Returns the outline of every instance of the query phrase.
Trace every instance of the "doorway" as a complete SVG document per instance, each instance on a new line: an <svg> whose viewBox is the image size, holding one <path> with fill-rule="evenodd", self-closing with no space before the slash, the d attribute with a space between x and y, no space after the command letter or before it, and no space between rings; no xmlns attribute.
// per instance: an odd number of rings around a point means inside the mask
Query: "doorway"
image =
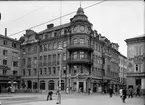
<svg viewBox="0 0 145 105"><path fill-rule="evenodd" d="M79 91L82 92L83 92L84 87L83 82L79 82Z"/></svg>

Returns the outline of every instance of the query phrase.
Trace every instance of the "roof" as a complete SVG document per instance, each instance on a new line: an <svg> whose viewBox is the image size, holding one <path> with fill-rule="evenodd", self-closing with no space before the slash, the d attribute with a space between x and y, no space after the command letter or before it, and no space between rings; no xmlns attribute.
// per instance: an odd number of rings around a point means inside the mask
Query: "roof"
<svg viewBox="0 0 145 105"><path fill-rule="evenodd" d="M45 33L48 32L62 28L64 28L70 26L70 23L66 23L66 24L55 26L57 27L51 27L53 28L46 29L38 33L39 34Z"/></svg>
<svg viewBox="0 0 145 105"><path fill-rule="evenodd" d="M7 36L5 36L1 34L0 33L0 37L3 38L14 41L20 43L18 40L11 38Z"/></svg>
<svg viewBox="0 0 145 105"><path fill-rule="evenodd" d="M145 40L145 34L141 35L139 35L135 37L126 39L125 42L130 42L130 41L142 39Z"/></svg>

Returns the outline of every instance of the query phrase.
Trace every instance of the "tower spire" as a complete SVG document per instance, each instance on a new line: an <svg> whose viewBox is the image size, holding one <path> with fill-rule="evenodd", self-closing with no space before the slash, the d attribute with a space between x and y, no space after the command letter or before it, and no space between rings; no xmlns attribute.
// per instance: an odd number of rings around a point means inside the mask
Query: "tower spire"
<svg viewBox="0 0 145 105"><path fill-rule="evenodd" d="M80 1L80 8L81 6L81 0Z"/></svg>

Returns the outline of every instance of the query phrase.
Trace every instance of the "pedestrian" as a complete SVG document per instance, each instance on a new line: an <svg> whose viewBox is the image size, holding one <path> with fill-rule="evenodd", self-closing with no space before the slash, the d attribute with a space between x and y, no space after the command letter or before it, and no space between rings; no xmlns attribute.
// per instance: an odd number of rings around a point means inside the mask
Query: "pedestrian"
<svg viewBox="0 0 145 105"><path fill-rule="evenodd" d="M61 95L59 90L57 90L56 95L58 95L57 98L57 103L55 104L61 104Z"/></svg>
<svg viewBox="0 0 145 105"><path fill-rule="evenodd" d="M120 98L122 98L122 89L123 91L122 86L119 91L120 95Z"/></svg>
<svg viewBox="0 0 145 105"><path fill-rule="evenodd" d="M8 94L11 93L11 87L9 85L8 90Z"/></svg>
<svg viewBox="0 0 145 105"><path fill-rule="evenodd" d="M122 91L122 100L124 104L125 102L125 100L127 96L127 91L125 86Z"/></svg>
<svg viewBox="0 0 145 105"><path fill-rule="evenodd" d="M47 97L47 101L50 100L52 100L52 96L53 92L51 91L49 91Z"/></svg>
<svg viewBox="0 0 145 105"><path fill-rule="evenodd" d="M109 96L112 97L113 93L113 88L110 87L109 90Z"/></svg>
<svg viewBox="0 0 145 105"><path fill-rule="evenodd" d="M68 95L69 92L69 88L67 87L66 92Z"/></svg>
<svg viewBox="0 0 145 105"><path fill-rule="evenodd" d="M136 92L136 96L140 96L140 89L141 88L137 87Z"/></svg>
<svg viewBox="0 0 145 105"><path fill-rule="evenodd" d="M133 88L131 86L128 90L128 97L131 98L129 97L133 98Z"/></svg>
<svg viewBox="0 0 145 105"><path fill-rule="evenodd" d="M88 90L88 95L90 95L91 91L90 87Z"/></svg>

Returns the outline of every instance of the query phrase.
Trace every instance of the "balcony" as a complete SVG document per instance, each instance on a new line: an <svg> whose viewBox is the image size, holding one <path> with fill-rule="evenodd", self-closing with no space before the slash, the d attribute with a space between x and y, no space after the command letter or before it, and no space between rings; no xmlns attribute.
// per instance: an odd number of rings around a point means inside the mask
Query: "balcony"
<svg viewBox="0 0 145 105"><path fill-rule="evenodd" d="M73 59L69 58L68 60L67 58L67 62L70 66L70 64L81 64L92 65L93 64L93 60L89 59L90 58L85 58L79 59L79 58L77 59Z"/></svg>
<svg viewBox="0 0 145 105"><path fill-rule="evenodd" d="M73 45L68 45L67 48L68 51L77 50L84 50L88 51L93 52L94 48L93 50L93 46L85 44L77 44Z"/></svg>

